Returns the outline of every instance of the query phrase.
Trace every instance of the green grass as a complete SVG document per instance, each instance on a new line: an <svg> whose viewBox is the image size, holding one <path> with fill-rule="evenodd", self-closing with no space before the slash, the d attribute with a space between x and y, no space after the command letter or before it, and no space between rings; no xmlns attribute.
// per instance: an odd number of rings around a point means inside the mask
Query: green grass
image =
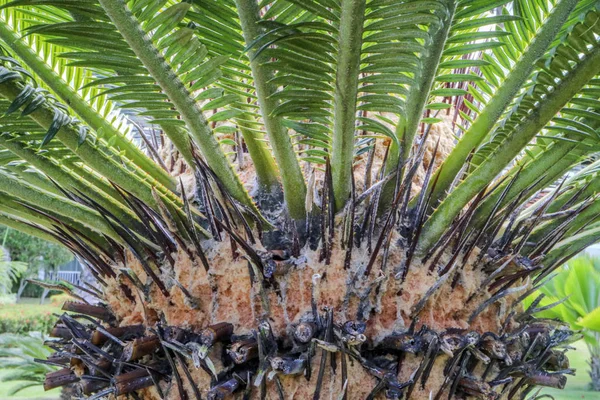
<svg viewBox="0 0 600 400"><path fill-rule="evenodd" d="M0 305L0 319L5 318L14 318L19 316L24 318L51 313L61 313L60 307L50 305L50 300L46 299L46 304L40 305L39 303L39 299L31 298L23 298L16 304Z"/></svg>

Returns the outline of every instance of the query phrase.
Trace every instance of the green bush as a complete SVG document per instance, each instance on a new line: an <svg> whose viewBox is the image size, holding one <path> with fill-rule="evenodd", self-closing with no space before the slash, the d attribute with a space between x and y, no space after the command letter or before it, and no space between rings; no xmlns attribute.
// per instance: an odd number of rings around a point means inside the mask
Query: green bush
<svg viewBox="0 0 600 400"><path fill-rule="evenodd" d="M32 331L45 333L49 333L56 321L56 317L49 312L46 314L42 314L33 316L4 318L0 319L0 333L27 334Z"/></svg>
<svg viewBox="0 0 600 400"><path fill-rule="evenodd" d="M64 247L26 234L16 230L2 226L0 226L0 239L4 238L7 228L8 232L3 246L8 249L11 259L15 261L20 261L32 264L40 263L48 267L54 268L67 262L73 259L73 255Z"/></svg>
<svg viewBox="0 0 600 400"><path fill-rule="evenodd" d="M0 226L0 240L8 251L11 260L27 263L29 266L28 270L22 274L21 279L15 280L11 291L15 293L19 290L19 284L22 279L33 277L37 277L37 272L39 268L44 268L47 270L52 270L61 265L73 259L73 256L65 247L26 234L10 228ZM40 298L44 289L36 285L29 284L25 288L20 297L27 297Z"/></svg>
<svg viewBox="0 0 600 400"><path fill-rule="evenodd" d="M49 297L50 301L50 305L54 306L55 307L62 307L65 302L69 301L73 301L74 299L73 297L66 293L58 293L60 294L53 295Z"/></svg>
<svg viewBox="0 0 600 400"><path fill-rule="evenodd" d="M21 296L21 297L28 298L41 298L42 294L44 290L42 287L34 284L28 284L24 290ZM50 296L62 293L61 292L57 291L50 291L48 295L49 296ZM18 285L16 285L12 287L14 292L18 289Z"/></svg>
<svg viewBox="0 0 600 400"><path fill-rule="evenodd" d="M44 289L41 287L36 285L30 284L28 284L25 288L22 294L22 297L31 298L40 298L42 294ZM18 284L15 284L12 290L15 291L18 289Z"/></svg>

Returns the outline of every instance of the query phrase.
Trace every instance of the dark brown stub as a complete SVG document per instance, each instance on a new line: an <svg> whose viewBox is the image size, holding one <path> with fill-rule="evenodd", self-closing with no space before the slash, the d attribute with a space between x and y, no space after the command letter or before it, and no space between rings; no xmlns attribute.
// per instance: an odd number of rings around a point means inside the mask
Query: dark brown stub
<svg viewBox="0 0 600 400"><path fill-rule="evenodd" d="M306 359L302 358L302 359L287 358L279 357L274 357L269 360L273 370L284 375L294 375L303 373L306 368Z"/></svg>
<svg viewBox="0 0 600 400"><path fill-rule="evenodd" d="M316 324L312 322L303 322L296 325L293 334L294 338L300 343L305 344L309 343L316 334L318 329Z"/></svg>
<svg viewBox="0 0 600 400"><path fill-rule="evenodd" d="M228 398L234 394L236 390L240 387L240 383L238 379L234 378L219 384L210 390L207 395L207 400L220 400Z"/></svg>
<svg viewBox="0 0 600 400"><path fill-rule="evenodd" d="M117 396L129 393L145 388L152 386L154 383L153 377L151 375L146 369L139 369L123 374L118 375L114 378L115 386L115 394Z"/></svg>
<svg viewBox="0 0 600 400"><path fill-rule="evenodd" d="M475 379L470 377L462 377L459 382L458 385L461 390L467 394L472 396L478 399L488 399L492 400L497 398L498 394L494 392L489 384L480 380Z"/></svg>
<svg viewBox="0 0 600 400"><path fill-rule="evenodd" d="M546 363L546 367L551 370L556 371L560 371L564 370L569 369L570 363L568 358L563 351L551 351L551 355L548 359Z"/></svg>
<svg viewBox="0 0 600 400"><path fill-rule="evenodd" d="M60 387L76 382L80 380L70 368L65 368L60 370L47 374L44 382L44 389L45 391Z"/></svg>
<svg viewBox="0 0 600 400"><path fill-rule="evenodd" d="M147 336L147 337L136 339L128 343L123 350L122 360L127 361L131 361L139 359L146 355L151 354L160 348L160 339L156 336Z"/></svg>
<svg viewBox="0 0 600 400"><path fill-rule="evenodd" d="M109 386L110 382L105 380L95 379L82 379L81 384L82 391L86 395L91 395L91 394L106 388Z"/></svg>
<svg viewBox="0 0 600 400"><path fill-rule="evenodd" d="M63 304L62 310L76 313L83 314L99 319L106 322L110 321L114 318L112 314L104 307L69 301L68 301Z"/></svg>
<svg viewBox="0 0 600 400"><path fill-rule="evenodd" d="M70 356L60 352L58 352L50 355L47 359L50 362L57 364L65 364L69 362L70 362L71 357Z"/></svg>
<svg viewBox="0 0 600 400"><path fill-rule="evenodd" d="M233 333L234 327L231 323L222 322L209 326L201 331L200 335L200 339L201 343L207 346L212 346L214 343L219 342L228 341Z"/></svg>
<svg viewBox="0 0 600 400"><path fill-rule="evenodd" d="M107 371L109 371L113 363L109 360L105 358L101 358L95 365L95 366L88 365L89 370L89 374L93 376L104 377Z"/></svg>
<svg viewBox="0 0 600 400"><path fill-rule="evenodd" d="M538 372L538 373L530 375L527 379L527 383L533 385L544 386L559 389L564 389L568 378L564 375L554 374L550 374L542 372Z"/></svg>
<svg viewBox="0 0 600 400"><path fill-rule="evenodd" d="M241 364L258 357L258 345L257 341L253 338L248 339L233 343L230 349L226 350L228 354L236 364Z"/></svg>
<svg viewBox="0 0 600 400"><path fill-rule="evenodd" d="M381 346L383 348L392 349L411 353L415 354L421 352L426 348L427 344L419 336L407 333L401 333L397 334L394 334L387 337L382 341Z"/></svg>
<svg viewBox="0 0 600 400"><path fill-rule="evenodd" d="M111 328L111 327L104 329L112 335L120 339L125 339L140 336L144 333L145 329L144 325L133 325L129 326ZM92 333L91 341L95 346L103 345L110 338L98 330L97 330Z"/></svg>
<svg viewBox="0 0 600 400"><path fill-rule="evenodd" d="M505 360L507 356L507 352L506 345L502 342L500 340L489 337L481 341L481 348L490 358L501 360Z"/></svg>
<svg viewBox="0 0 600 400"><path fill-rule="evenodd" d="M55 338L70 339L74 338L71 332L65 325L61 324L56 324L52 330L51 331L49 336Z"/></svg>

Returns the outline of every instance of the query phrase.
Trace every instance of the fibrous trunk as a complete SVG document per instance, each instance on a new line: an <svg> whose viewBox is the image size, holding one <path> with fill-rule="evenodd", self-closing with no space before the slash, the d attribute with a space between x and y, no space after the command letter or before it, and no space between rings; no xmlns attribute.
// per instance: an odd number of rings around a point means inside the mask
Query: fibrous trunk
<svg viewBox="0 0 600 400"><path fill-rule="evenodd" d="M567 357L553 349L568 340L572 333L556 322L535 320L520 308L519 299L531 291L529 276L540 267L528 259L515 255L505 237L493 242L463 237L461 219L428 255L416 255L413 244L418 234L418 218L405 212L403 202L397 200L376 225L371 219L378 215L376 199L353 199L344 212L334 216L329 171L325 172L321 214L300 227L309 234L299 234L292 223L274 232L263 232L246 224L242 209L219 193L219 186L206 166L199 162L199 196L211 239L202 238L192 216L153 212L133 196L123 193L129 204L147 225L148 237L161 252L119 230L130 245L128 249L115 245L115 254L90 256L91 252L66 231L62 239L85 259L101 285L84 289L98 298L96 305L70 301L52 333L57 351L49 361L64 368L46 377L46 389L77 382L83 394L97 398L129 395L146 399L242 398L347 399L386 398L396 399L461 398L498 399L520 398L537 386L564 387L568 370ZM396 197L408 199L411 185L402 185Z"/></svg>

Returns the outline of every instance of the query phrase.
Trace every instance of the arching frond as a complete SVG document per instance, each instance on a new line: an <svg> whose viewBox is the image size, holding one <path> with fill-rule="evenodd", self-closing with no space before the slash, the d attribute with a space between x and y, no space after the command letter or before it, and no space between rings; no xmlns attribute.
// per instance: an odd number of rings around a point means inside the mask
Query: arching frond
<svg viewBox="0 0 600 400"><path fill-rule="evenodd" d="M580 102L585 100L571 99L587 85L600 71L596 63L600 57L598 42L592 31L598 28L596 12L590 12L583 21L569 29L554 55L544 61L544 71L534 77L534 81L517 105L500 125L493 137L491 144L479 151L476 155L484 154L485 160L478 165L448 197L433 214L428 224L435 225L441 219L448 223L455 218L458 213L477 193L485 188L522 150L536 135L569 101ZM571 53L568 63L563 63L561 51ZM437 240L442 231L439 231L426 240Z"/></svg>

